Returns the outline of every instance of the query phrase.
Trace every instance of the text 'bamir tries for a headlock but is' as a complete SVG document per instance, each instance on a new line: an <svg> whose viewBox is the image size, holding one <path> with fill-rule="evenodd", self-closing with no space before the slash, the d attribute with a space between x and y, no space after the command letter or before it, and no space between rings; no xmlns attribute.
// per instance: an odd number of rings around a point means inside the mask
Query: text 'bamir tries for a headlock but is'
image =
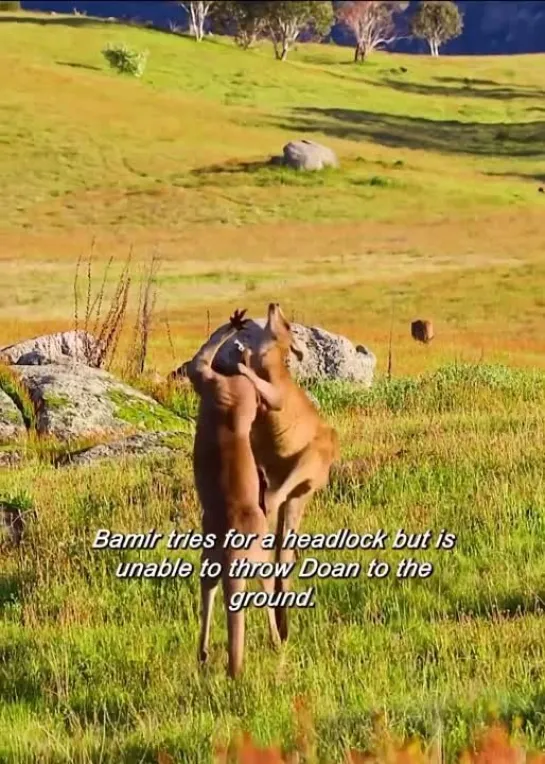
<svg viewBox="0 0 545 764"><path fill-rule="evenodd" d="M215 534L203 534L192 531L180 532L173 530L165 534L152 529L146 533L115 533L107 529L98 529L91 548L101 550L107 549L120 550L126 549L139 550L154 550L162 539L166 539L166 548L174 550L188 550L211 549L218 545L218 540ZM283 539L282 548L294 550L352 550L356 549L371 550L387 550L390 534L382 529L372 532L359 534L346 529L341 529L331 534L297 534L289 530ZM407 549L416 550L429 549L433 538L433 532L429 530L419 533L408 533L399 528L393 537L390 548L395 550ZM257 538L257 534L243 534L230 529L222 543L223 548L248 549ZM436 549L452 550L456 543L456 536L442 529L437 536L434 545ZM276 542L276 534L267 534L262 537L261 544L264 549L273 549Z"/></svg>

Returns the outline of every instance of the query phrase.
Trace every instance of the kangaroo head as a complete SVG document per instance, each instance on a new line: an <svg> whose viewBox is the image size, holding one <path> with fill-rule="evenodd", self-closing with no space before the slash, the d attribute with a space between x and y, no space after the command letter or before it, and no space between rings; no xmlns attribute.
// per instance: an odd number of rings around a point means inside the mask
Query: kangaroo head
<svg viewBox="0 0 545 764"><path fill-rule="evenodd" d="M270 303L268 309L268 319L264 331L264 336L258 351L256 360L262 369L272 369L281 364L285 365L291 350L300 361L303 356L303 349L292 333L291 326L282 311L278 303Z"/></svg>

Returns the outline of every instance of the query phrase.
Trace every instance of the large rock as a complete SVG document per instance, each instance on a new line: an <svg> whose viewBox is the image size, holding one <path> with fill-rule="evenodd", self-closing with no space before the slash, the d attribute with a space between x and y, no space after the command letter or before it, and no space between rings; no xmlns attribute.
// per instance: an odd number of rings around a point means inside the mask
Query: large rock
<svg viewBox="0 0 545 764"><path fill-rule="evenodd" d="M60 464L65 465L90 465L98 461L109 459L123 459L129 457L141 457L146 456L167 457L172 455L183 446L186 446L190 443L176 441L172 433L151 432L135 433L135 434L110 442L96 445L84 450L64 456Z"/></svg>
<svg viewBox="0 0 545 764"><path fill-rule="evenodd" d="M295 357L290 355L290 367L295 376L304 379L328 379L358 382L368 387L372 385L376 361L376 356L364 346L360 345L356 347L344 336L331 333L324 329L317 327L309 327L294 325L291 329L305 351L303 357L300 361Z"/></svg>
<svg viewBox="0 0 545 764"><path fill-rule="evenodd" d="M150 397L121 382L106 371L91 368L81 364L51 364L46 366L18 366L16 371L28 389L36 408L36 428L39 433L54 435L64 441L90 436L131 433L138 430L149 430L162 431L166 430L189 431L189 424L159 404Z"/></svg>
<svg viewBox="0 0 545 764"><path fill-rule="evenodd" d="M0 388L0 443L4 443L16 438L26 433L26 429L22 415L18 408L9 396Z"/></svg>
<svg viewBox="0 0 545 764"><path fill-rule="evenodd" d="M338 160L336 154L330 149L320 144L304 139L286 144L283 149L283 156L284 164L295 169L311 171L320 170L326 167L338 167Z"/></svg>
<svg viewBox="0 0 545 764"><path fill-rule="evenodd" d="M289 358L289 367L295 377L301 380L318 380L322 379L351 381L360 383L368 387L372 384L376 361L375 355L364 346L360 345L356 348L346 337L331 333L321 328L291 323L292 330L303 350L303 357L300 362L292 353ZM264 317L250 320L245 327L237 333L236 337L226 342L217 354L214 365L220 372L230 373L240 359L240 352L235 343L237 339L255 352L263 337L263 330L267 321ZM226 326L217 329L206 343L213 341L222 334ZM193 364L194 358L188 364Z"/></svg>
<svg viewBox="0 0 545 764"><path fill-rule="evenodd" d="M97 351L97 342L91 334L82 330L55 333L48 335L44 335L5 347L0 350L0 358L7 363L21 365L35 365L54 364L73 361L92 365L93 359Z"/></svg>

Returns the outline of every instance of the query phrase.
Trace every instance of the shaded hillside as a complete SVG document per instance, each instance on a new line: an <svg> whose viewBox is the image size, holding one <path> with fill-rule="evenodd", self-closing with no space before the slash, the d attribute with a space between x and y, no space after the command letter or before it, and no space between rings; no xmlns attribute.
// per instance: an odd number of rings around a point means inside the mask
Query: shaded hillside
<svg viewBox="0 0 545 764"><path fill-rule="evenodd" d="M464 13L465 29L461 37L445 46L442 52L447 54L462 55L511 54L541 52L545 50L545 0L481 0L480 2L461 0L458 4ZM23 8L31 10L44 10L60 12L71 12L73 8L101 17L135 18L152 22L154 26L168 28L170 21L179 24L184 23L185 13L176 3L156 1L152 2L93 0L23 0ZM410 40L399 42L397 50L408 52L423 52L427 49L424 43ZM339 26L333 28L332 37L338 44L350 44L350 39Z"/></svg>

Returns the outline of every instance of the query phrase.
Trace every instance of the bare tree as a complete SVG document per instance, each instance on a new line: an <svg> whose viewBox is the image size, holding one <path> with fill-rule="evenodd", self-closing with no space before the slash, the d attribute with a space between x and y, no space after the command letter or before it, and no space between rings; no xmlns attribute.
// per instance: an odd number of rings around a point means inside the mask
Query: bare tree
<svg viewBox="0 0 545 764"><path fill-rule="evenodd" d="M400 36L393 16L407 8L408 3L385 0L353 0L348 2L342 2L338 8L336 14L338 22L352 33L355 39L355 49L354 62L363 61L373 51L391 44Z"/></svg>
<svg viewBox="0 0 545 764"><path fill-rule="evenodd" d="M197 41L201 41L204 37L204 29L206 21L209 16L214 4L214 0L196 0L189 2L180 2L179 4L186 10L189 15L190 25L190 33L193 34Z"/></svg>

